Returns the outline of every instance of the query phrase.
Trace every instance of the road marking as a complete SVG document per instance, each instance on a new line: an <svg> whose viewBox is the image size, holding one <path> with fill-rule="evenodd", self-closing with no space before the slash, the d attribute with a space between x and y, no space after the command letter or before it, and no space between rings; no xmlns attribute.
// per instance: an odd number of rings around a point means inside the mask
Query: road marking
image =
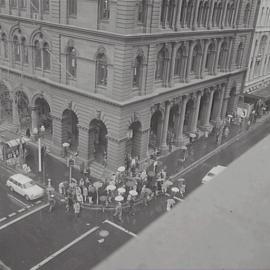
<svg viewBox="0 0 270 270"><path fill-rule="evenodd" d="M8 217L12 217L16 215L16 213L14 212L10 214L9 213Z"/></svg>
<svg viewBox="0 0 270 270"><path fill-rule="evenodd" d="M18 212L20 213L26 210L25 208L22 208L17 211Z"/></svg>
<svg viewBox="0 0 270 270"><path fill-rule="evenodd" d="M2 230L7 227L21 220L34 213L41 210L49 205L49 203L46 204L41 206L21 216L1 226L0 225L0 230Z"/></svg>
<svg viewBox="0 0 270 270"><path fill-rule="evenodd" d="M7 217L4 217L0 219L0 223L1 222L7 219Z"/></svg>
<svg viewBox="0 0 270 270"><path fill-rule="evenodd" d="M23 202L17 198L10 194L7 195L12 199L16 201L25 207L29 206L29 205Z"/></svg>
<svg viewBox="0 0 270 270"><path fill-rule="evenodd" d="M96 231L99 227L100 226L96 226L94 227L71 242L59 250L52 254L48 257L36 265L31 268L30 270L36 270L40 268L47 263L53 259L57 256L62 253L75 244L92 233Z"/></svg>
<svg viewBox="0 0 270 270"><path fill-rule="evenodd" d="M103 220L103 223L107 223L119 229L120 230L124 231L124 232L133 236L134 237L138 237L136 234L130 231L115 223L109 220L105 220L104 222Z"/></svg>

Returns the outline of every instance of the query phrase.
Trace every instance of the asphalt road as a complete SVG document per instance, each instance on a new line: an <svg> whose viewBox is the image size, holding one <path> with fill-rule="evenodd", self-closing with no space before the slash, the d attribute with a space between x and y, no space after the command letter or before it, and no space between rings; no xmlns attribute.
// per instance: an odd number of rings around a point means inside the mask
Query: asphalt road
<svg viewBox="0 0 270 270"><path fill-rule="evenodd" d="M134 216L124 212L124 220L121 224L111 213L106 212L83 210L80 217L76 218L73 213L65 213L64 205L58 205L53 213L49 213L47 205L42 205L40 210L34 208L32 214L30 209L27 216L21 215L19 220L8 226L4 227L0 225L0 259L12 269L25 270L23 269L78 270L89 269L104 259L127 241L134 237L153 221L156 221L159 216L166 212L166 195L157 199L152 200L148 206L140 206L136 208L136 215ZM218 164L226 166L268 134L270 129L270 122L266 122L265 124L250 132L247 136L242 138L212 157L183 176L187 182L187 188L188 194L195 190L201 183L202 177L214 166ZM0 184L0 196L5 198L4 193L8 191ZM0 208L0 217L4 215L7 211ZM5 204L10 205L7 199ZM14 205L10 207L16 207L16 203Z"/></svg>

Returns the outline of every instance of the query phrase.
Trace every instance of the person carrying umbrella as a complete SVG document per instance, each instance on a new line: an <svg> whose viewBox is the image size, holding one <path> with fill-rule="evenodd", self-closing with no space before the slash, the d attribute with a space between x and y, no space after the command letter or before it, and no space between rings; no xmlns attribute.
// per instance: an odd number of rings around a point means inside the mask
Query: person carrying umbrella
<svg viewBox="0 0 270 270"><path fill-rule="evenodd" d="M113 215L114 217L118 217L119 221L122 222L123 222L122 215L122 206L121 202L118 202L116 207L115 209L115 213Z"/></svg>

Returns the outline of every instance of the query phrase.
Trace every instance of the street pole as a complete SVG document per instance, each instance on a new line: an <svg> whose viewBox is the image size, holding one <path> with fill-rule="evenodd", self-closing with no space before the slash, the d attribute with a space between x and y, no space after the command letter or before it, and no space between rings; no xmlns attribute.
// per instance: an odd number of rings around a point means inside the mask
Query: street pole
<svg viewBox="0 0 270 270"><path fill-rule="evenodd" d="M41 140L39 136L38 141L38 171L41 172L42 171L41 158Z"/></svg>
<svg viewBox="0 0 270 270"><path fill-rule="evenodd" d="M72 166L73 165L69 164L69 182L71 185L72 173Z"/></svg>

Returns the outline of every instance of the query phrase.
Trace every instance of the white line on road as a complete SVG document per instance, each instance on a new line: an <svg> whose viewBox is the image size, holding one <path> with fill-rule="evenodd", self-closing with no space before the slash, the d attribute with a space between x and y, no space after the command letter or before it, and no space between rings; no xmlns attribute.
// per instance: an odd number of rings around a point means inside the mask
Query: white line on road
<svg viewBox="0 0 270 270"><path fill-rule="evenodd" d="M22 208L17 211L18 212L20 213L26 210L25 208Z"/></svg>
<svg viewBox="0 0 270 270"><path fill-rule="evenodd" d="M130 231L115 223L111 221L107 220L106 220L102 223L107 223L119 229L120 230L124 231L124 232L133 236L134 237L138 237L136 234Z"/></svg>
<svg viewBox="0 0 270 270"><path fill-rule="evenodd" d="M4 221L8 218L6 217L4 217L0 219L0 222Z"/></svg>
<svg viewBox="0 0 270 270"><path fill-rule="evenodd" d="M12 199L16 201L25 207L29 206L29 205L23 202L17 198L10 194L7 195Z"/></svg>
<svg viewBox="0 0 270 270"><path fill-rule="evenodd" d="M80 236L71 242L70 243L59 250L52 254L48 257L36 265L31 268L30 270L36 270L40 268L47 263L57 256L62 253L69 248L81 240L97 230L99 227L100 226L96 226L89 230L85 233Z"/></svg>
<svg viewBox="0 0 270 270"><path fill-rule="evenodd" d="M41 206L21 216L1 226L0 225L0 230L2 230L7 227L13 224L14 223L15 223L32 214L36 212L41 210L49 205L49 203L46 204Z"/></svg>
<svg viewBox="0 0 270 270"><path fill-rule="evenodd" d="M12 217L16 215L16 213L14 212L10 214L9 213L8 217Z"/></svg>

